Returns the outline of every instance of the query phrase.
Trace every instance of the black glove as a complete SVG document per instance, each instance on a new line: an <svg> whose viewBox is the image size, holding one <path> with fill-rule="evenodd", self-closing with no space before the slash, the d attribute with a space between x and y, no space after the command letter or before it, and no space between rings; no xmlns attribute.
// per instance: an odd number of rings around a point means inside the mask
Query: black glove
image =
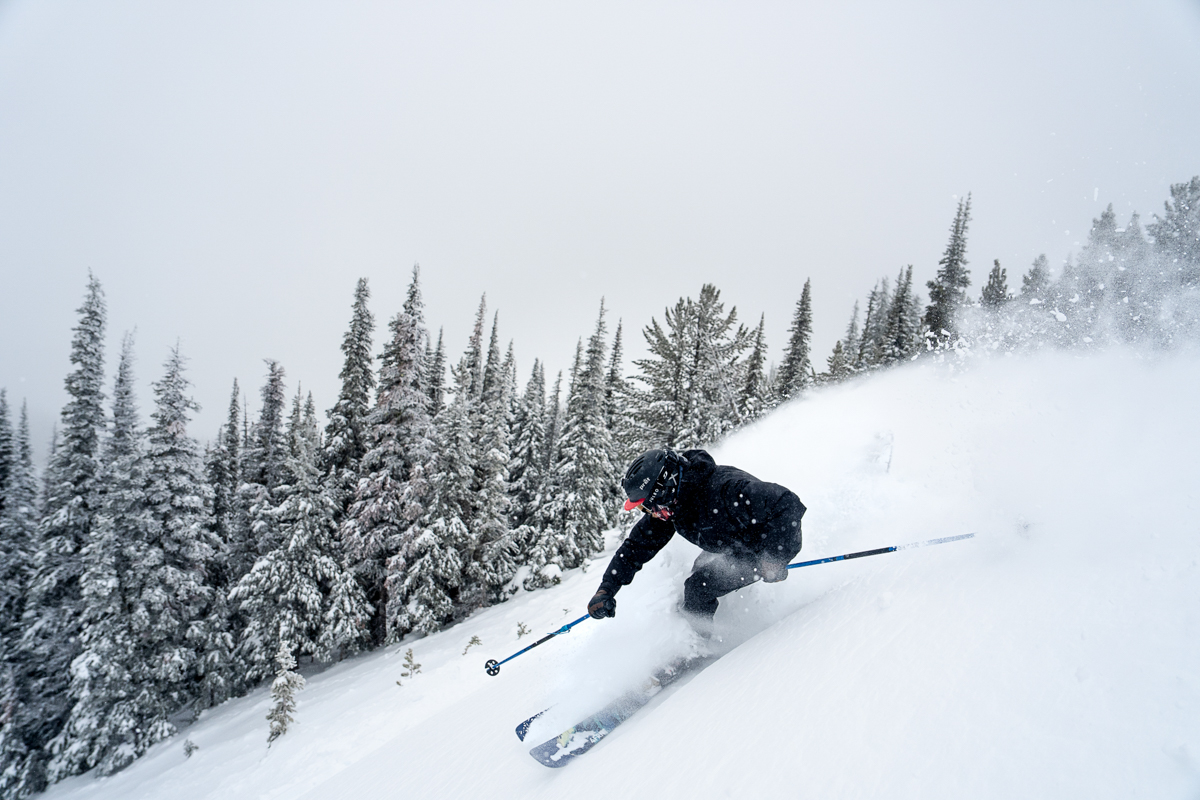
<svg viewBox="0 0 1200 800"><path fill-rule="evenodd" d="M787 579L788 575L788 570L785 564L763 560L760 564L759 571L763 581L767 583L781 582Z"/></svg>
<svg viewBox="0 0 1200 800"><path fill-rule="evenodd" d="M590 617L598 619L615 617L616 601L612 594L606 589L601 588L595 594L588 604L587 608Z"/></svg>

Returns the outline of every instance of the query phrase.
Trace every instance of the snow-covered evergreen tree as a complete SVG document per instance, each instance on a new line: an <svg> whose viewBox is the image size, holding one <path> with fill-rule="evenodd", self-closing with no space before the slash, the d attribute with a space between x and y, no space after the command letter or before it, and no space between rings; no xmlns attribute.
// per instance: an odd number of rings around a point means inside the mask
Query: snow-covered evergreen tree
<svg viewBox="0 0 1200 800"><path fill-rule="evenodd" d="M543 427L544 431L544 449L542 453L543 477L548 480L558 459L558 443L562 426L562 387L563 375L560 369L546 402ZM577 347L576 364L579 360L580 353Z"/></svg>
<svg viewBox="0 0 1200 800"><path fill-rule="evenodd" d="M340 376L342 383L337 403L328 413L329 419L326 429L322 465L325 475L325 488L335 506L339 523L353 501L361 470L361 463L368 447L366 418L371 409L372 393L376 385L372 362L372 339L375 323L368 306L370 295L367 278L360 278L356 287L351 321L342 343L344 362Z"/></svg>
<svg viewBox="0 0 1200 800"><path fill-rule="evenodd" d="M980 303L987 308L996 309L1012 298L1008 291L1006 269L1001 267L999 260L995 258L993 268L989 273L988 280L981 294Z"/></svg>
<svg viewBox="0 0 1200 800"><path fill-rule="evenodd" d="M370 610L361 589L342 567L337 533L335 501L322 489L320 478L321 439L311 396L304 407L296 394L286 432L288 442L287 481L276 490L281 501L273 512L282 540L279 546L260 558L229 594L247 621L239 646L251 682L271 674L272 659L282 646L326 661L343 652L352 652L367 640Z"/></svg>
<svg viewBox="0 0 1200 800"><path fill-rule="evenodd" d="M859 304L856 299L850 320L847 326L846 333L842 341L847 367L848 375L857 372L859 367L858 362L861 344L861 335L859 327Z"/></svg>
<svg viewBox="0 0 1200 800"><path fill-rule="evenodd" d="M222 425L215 444L208 449L205 467L208 482L213 495L211 521L213 534L219 545L217 561L210 568L207 578L214 591L206 632L208 639L202 651L200 667L203 675L198 702L200 708L211 707L245 690L245 665L236 656L236 646L244 626L244 619L228 600L228 592L252 566L258 554L250 532L248 510L239 489L242 484L242 417L238 384L235 378L226 423Z"/></svg>
<svg viewBox="0 0 1200 800"><path fill-rule="evenodd" d="M697 301L682 298L664 313L665 331L655 318L644 330L650 356L634 361L641 374L636 377L645 387L639 394L635 419L652 445L683 449L716 441L742 422L737 402L742 368L738 358L750 343L750 332L737 323L736 307L725 315L719 292L712 284L704 284Z"/></svg>
<svg viewBox="0 0 1200 800"><path fill-rule="evenodd" d="M605 417L611 443L610 460L614 470L614 478L610 485L607 506L609 512L608 527L617 526L619 514L625 498L619 480L624 471L624 466L644 450L642 437L633 422L632 411L635 402L633 389L624 375L623 350L623 322L619 320L610 353L608 370L605 382Z"/></svg>
<svg viewBox="0 0 1200 800"><path fill-rule="evenodd" d="M3 516L9 485L14 467L15 451L15 441L9 413L9 408L5 389L0 388L0 517Z"/></svg>
<svg viewBox="0 0 1200 800"><path fill-rule="evenodd" d="M877 283L868 297L867 309L860 340L856 368L861 371L867 371L878 368L882 362L886 350L887 332L887 320L891 305L891 293L889 280L885 277Z"/></svg>
<svg viewBox="0 0 1200 800"><path fill-rule="evenodd" d="M812 320L811 280L806 280L789 330L790 336L788 344L785 349L775 388L780 403L800 396L811 381L810 377L812 370L810 355L811 346Z"/></svg>
<svg viewBox="0 0 1200 800"><path fill-rule="evenodd" d="M97 485L97 510L87 544L83 548L81 653L71 664L70 696L73 704L68 721L48 749L54 754L48 771L51 782L94 767L107 775L128 764L148 746L142 731L161 736L150 724L160 700L150 687L138 685L144 653L140 646L132 613L139 576L133 572L145 564L151 532L143 457L145 446L138 416L133 375L132 336L125 336L113 392L113 424L103 449Z"/></svg>
<svg viewBox="0 0 1200 800"><path fill-rule="evenodd" d="M3 509L0 513L0 677L15 663L22 627L22 619L26 601L38 517L37 502L37 480L32 458L27 408L23 402L18 424L13 437L13 455L5 488Z"/></svg>
<svg viewBox="0 0 1200 800"><path fill-rule="evenodd" d="M1020 294L1021 299L1027 302L1035 300L1042 302L1047 292L1050 281L1047 257L1041 253L1034 261L1030 269L1022 278L1022 286Z"/></svg>
<svg viewBox="0 0 1200 800"><path fill-rule="evenodd" d="M31 726L29 715L36 711L30 706L27 687L17 681L24 673L21 645L24 613L31 574L33 551L38 521L37 497L38 485L32 459L27 408L23 403L14 441L14 457L7 485L4 510L0 518L0 687L0 781L0 797L23 797L35 790L37 776L29 771L32 753L23 736Z"/></svg>
<svg viewBox="0 0 1200 800"><path fill-rule="evenodd" d="M914 292L913 284L912 265L901 269L897 278L896 287L886 314L886 326L881 356L882 364L892 364L906 360L919 351L922 341L921 317L919 301Z"/></svg>
<svg viewBox="0 0 1200 800"><path fill-rule="evenodd" d="M509 522L510 509L508 475L510 456L509 440L511 425L511 360L501 360L499 348L498 314L494 318L479 400L475 408L473 427L475 431L474 498L472 538L464 557L466 584L459 601L471 605L489 605L505 598L502 591L517 569L514 560L516 548Z"/></svg>
<svg viewBox="0 0 1200 800"><path fill-rule="evenodd" d="M285 405L284 368L276 361L267 358L268 373L261 391L262 405L258 419L244 431L242 453L242 480L238 492L239 513L245 516L238 521L238 526L245 531L248 546L245 551L250 558L241 559L238 570L248 567L252 560L277 548L282 539L275 525L274 510L279 501L274 491L286 481L287 444L284 427Z"/></svg>
<svg viewBox="0 0 1200 800"><path fill-rule="evenodd" d="M404 548L409 530L426 508L430 491L426 474L434 452L434 432L428 411L430 401L424 383L423 364L426 339L418 267L414 269L404 308L388 323L392 335L383 353L376 403L366 420L369 447L362 461L362 473L353 502L340 529L346 559L374 610L371 632L375 644L403 635L394 620L394 572L404 562L393 560Z"/></svg>
<svg viewBox="0 0 1200 800"><path fill-rule="evenodd" d="M177 345L168 356L163 377L153 384L155 404L145 452L145 495L149 526L146 548L138 563L131 564L132 616L141 654L140 672L137 683L159 701L143 724L144 748L175 730L168 718L196 701L202 679L201 657L208 645L210 624L222 624L223 620L211 618L215 592L208 579L222 555L222 546L212 531L210 489L204 480L198 442L187 433L191 413L200 409L188 393L190 383L184 375L185 361Z"/></svg>
<svg viewBox="0 0 1200 800"><path fill-rule="evenodd" d="M838 340L835 344L832 352L827 361L827 368L823 380L828 383L836 383L846 379L851 374L849 361L846 356L842 340Z"/></svg>
<svg viewBox="0 0 1200 800"><path fill-rule="evenodd" d="M541 510L540 529L555 539L555 549L547 562L561 570L577 567L603 548L603 533L609 522L610 485L615 479L615 468L611 460L612 447L610 434L606 424L604 402L606 353L604 307L602 302L595 330L589 340L584 360L576 369L568 395L566 411L559 446L559 460L555 466L554 491ZM544 575L547 565L539 565Z"/></svg>
<svg viewBox="0 0 1200 800"><path fill-rule="evenodd" d="M545 400L544 368L540 361L535 360L528 382L518 405L512 428L512 444L510 448L509 477L511 525L517 530L531 521L540 503L540 495L544 473L542 455L544 448Z"/></svg>
<svg viewBox="0 0 1200 800"><path fill-rule="evenodd" d="M206 476L213 494L212 515L214 533L222 544L225 555L219 575L211 576L215 585L227 586L245 572L253 560L249 552L246 533L239 524L245 517L239 510L238 488L241 481L240 402L238 382L234 379L227 420L220 428L215 444L209 449L206 459Z"/></svg>
<svg viewBox="0 0 1200 800"><path fill-rule="evenodd" d="M934 336L952 335L956 332L955 317L959 309L966 304L966 287L970 285L970 279L966 264L967 233L970 220L971 194L959 200L945 252L939 262L940 267L934 280L927 283L930 294L930 303L925 310L924 323Z"/></svg>
<svg viewBox="0 0 1200 800"><path fill-rule="evenodd" d="M426 373L426 393L430 400L429 413L431 419L436 417L445 405L445 368L446 362L445 351L443 341L443 333L440 328L437 345L432 351L432 357L429 361Z"/></svg>
<svg viewBox="0 0 1200 800"><path fill-rule="evenodd" d="M1183 286L1194 286L1200 284L1200 176L1194 176L1189 182L1170 185L1171 200L1164 202L1164 212L1161 217L1156 214L1154 221L1147 225L1147 231L1165 265Z"/></svg>
<svg viewBox="0 0 1200 800"><path fill-rule="evenodd" d="M271 691L273 706L266 716L271 725L267 744L273 743L280 736L287 732L289 725L295 722L294 715L296 707L295 695L306 683L305 679L294 671L297 665L288 642L281 642L275 655L276 677L272 684Z"/></svg>
<svg viewBox="0 0 1200 800"><path fill-rule="evenodd" d="M470 518L473 501L471 488L474 477L473 462L472 420L466 395L461 393L440 414L437 421L437 455L429 472L430 492L427 511L412 528L402 550L389 566L395 582L390 587L389 625L397 637L407 632L432 633L454 620L457 600L464 575L463 552L468 548L471 534L464 520Z"/></svg>
<svg viewBox="0 0 1200 800"><path fill-rule="evenodd" d="M749 422L761 416L768 408L768 396L765 390L766 384L765 366L766 362L765 319L765 314L760 316L759 326L755 330L751 352L745 364L745 375L739 399L739 405L744 421Z"/></svg>
<svg viewBox="0 0 1200 800"><path fill-rule="evenodd" d="M69 400L62 412L62 427L47 474L45 513L38 529L32 575L24 615L17 681L28 701L4 731L5 781L26 791L40 791L45 785L49 742L61 732L73 703L69 694L70 666L81 650L82 604L80 578L83 572L82 548L88 543L97 502L96 478L100 468L100 440L105 427L103 381L104 332L107 313L102 288L91 274L72 341L70 360L74 368L65 381ZM7 761L13 753L26 753L19 762Z"/></svg>

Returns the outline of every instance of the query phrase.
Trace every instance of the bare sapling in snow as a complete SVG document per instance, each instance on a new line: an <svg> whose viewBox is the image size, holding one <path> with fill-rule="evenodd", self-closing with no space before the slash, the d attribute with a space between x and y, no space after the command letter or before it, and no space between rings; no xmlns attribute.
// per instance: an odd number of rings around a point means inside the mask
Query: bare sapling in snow
<svg viewBox="0 0 1200 800"><path fill-rule="evenodd" d="M269 745L280 736L287 732L289 724L295 721L293 716L296 706L295 693L305 686L305 679L295 671L296 661L288 644L285 642L281 644L276 656L277 676L272 684L271 693L274 704L267 717L270 723Z"/></svg>
<svg viewBox="0 0 1200 800"><path fill-rule="evenodd" d="M463 654L465 656L472 645L473 646L482 645L480 638L476 635L471 637L468 643L464 649ZM411 649L409 652L411 653Z"/></svg>

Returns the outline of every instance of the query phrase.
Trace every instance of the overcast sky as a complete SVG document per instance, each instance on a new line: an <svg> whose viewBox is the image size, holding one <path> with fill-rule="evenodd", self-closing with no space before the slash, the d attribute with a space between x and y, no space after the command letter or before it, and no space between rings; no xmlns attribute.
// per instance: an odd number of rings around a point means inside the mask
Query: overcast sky
<svg viewBox="0 0 1200 800"><path fill-rule="evenodd" d="M1196 0L951 2L427 2L75 2L0 0L0 380L15 411L26 398L40 455L64 402L70 338L90 268L105 287L109 310L109 395L121 334L136 327L143 418L170 347L179 340L202 411L192 433L207 441L221 424L235 376L257 410L266 357L274 358L327 409L334 403L355 280L369 277L381 346L386 320L400 308L414 262L421 263L428 323L444 329L451 359L462 353L481 293L499 314L502 339L514 341L522 384L535 357L554 371L568 368L577 338L590 334L603 295L611 328L624 319L628 356L643 352L642 328L667 305L712 281L749 326L765 313L772 360L778 361L804 280L813 279L815 362L820 365L873 282L911 262L921 287L935 272L959 195L974 193L968 255L976 295L995 257L1008 269L1010 288L1040 252L1057 265L1085 238L1090 222L1112 201L1123 221L1136 209L1147 222L1175 184L1200 173L1200 4Z"/></svg>

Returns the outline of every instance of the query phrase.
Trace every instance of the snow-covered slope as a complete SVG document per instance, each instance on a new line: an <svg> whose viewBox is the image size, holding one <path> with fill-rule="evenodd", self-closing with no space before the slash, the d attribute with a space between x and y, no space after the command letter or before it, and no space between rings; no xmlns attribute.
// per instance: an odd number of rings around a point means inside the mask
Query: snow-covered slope
<svg viewBox="0 0 1200 800"><path fill-rule="evenodd" d="M794 571L784 585L756 586L724 600L717 617L730 652L706 671L669 691L576 763L553 772L535 763L525 752L640 678L651 665L689 646L689 631L671 612L697 550L676 540L620 596L615 620L592 621L485 676L483 661L507 656L532 640L515 635L521 622L539 636L582 614L605 556L552 590L521 595L442 633L362 657L308 677L292 730L267 749L267 691L224 705L123 772L106 780L78 777L52 788L47 798L358 798L720 798L724 797L1053 798L1197 797L1200 786L1200 355L1051 354L978 362L965 370L923 363L815 394L734 437L713 452L717 459L793 488L809 506L802 559L973 531L977 539ZM523 745L512 732L518 721L553 704ZM411 679L400 677L404 651L411 647L423 671ZM188 760L182 751L185 737L200 747ZM484 642L462 655L472 635Z"/></svg>

